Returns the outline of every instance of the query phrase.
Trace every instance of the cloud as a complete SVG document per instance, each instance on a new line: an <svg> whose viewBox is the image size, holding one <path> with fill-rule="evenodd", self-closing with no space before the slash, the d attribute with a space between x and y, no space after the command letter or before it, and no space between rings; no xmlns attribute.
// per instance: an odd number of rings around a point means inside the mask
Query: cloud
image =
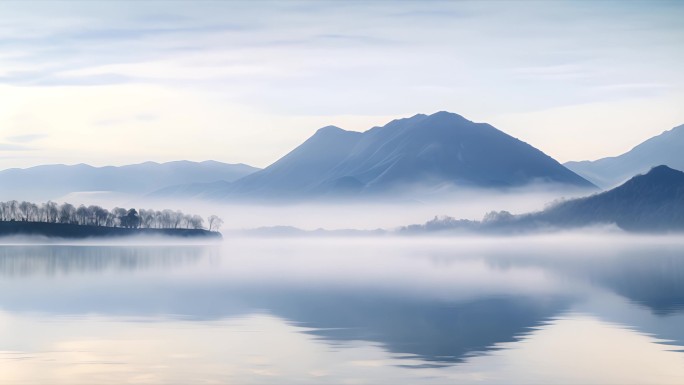
<svg viewBox="0 0 684 385"><path fill-rule="evenodd" d="M159 115L150 113L140 113L133 116L125 116L114 118L109 118L97 120L93 122L93 125L102 127L117 126L129 124L141 123L145 123L157 121L160 117Z"/></svg>
<svg viewBox="0 0 684 385"><path fill-rule="evenodd" d="M349 2L269 2L267 7L248 2L180 2L169 8L158 2L46 2L41 8L16 2L0 2L0 36L0 127L13 133L44 132L51 136L41 142L41 156L48 160L117 164L154 159L199 158L267 165L322 126L333 124L361 130L393 118L443 110L454 111L472 119L494 123L503 131L515 130L522 138L554 156L571 159L608 156L606 147L591 146L615 135L594 117L594 107L575 111L583 116L571 118L592 134L572 142L554 144L559 136L555 126L564 122L563 107L623 102L633 108L634 119L662 130L679 117L670 113L666 123L628 102L636 98L661 99L684 90L684 50L679 49L684 38L684 7L679 2L650 4L635 1L616 8L613 3L573 2ZM519 119L517 125L501 116L544 114L545 119ZM621 122L625 113L615 109L604 113L606 121ZM637 137L634 123L621 137ZM110 144L125 141L126 154ZM133 143L156 143L137 148Z"/></svg>
<svg viewBox="0 0 684 385"><path fill-rule="evenodd" d="M4 76L0 76L0 83L11 85L40 87L45 86L94 86L115 84L132 83L137 81L134 78L120 74L110 73L106 73L75 75L63 74L56 71L46 70L41 71L28 71L8 72Z"/></svg>
<svg viewBox="0 0 684 385"><path fill-rule="evenodd" d="M0 143L0 151L29 151L34 150L33 148L21 145L14 144L8 143Z"/></svg>
<svg viewBox="0 0 684 385"><path fill-rule="evenodd" d="M34 134L26 134L6 137L6 140L10 142L19 143L28 143L43 139L49 137L49 135L45 134L36 133Z"/></svg>

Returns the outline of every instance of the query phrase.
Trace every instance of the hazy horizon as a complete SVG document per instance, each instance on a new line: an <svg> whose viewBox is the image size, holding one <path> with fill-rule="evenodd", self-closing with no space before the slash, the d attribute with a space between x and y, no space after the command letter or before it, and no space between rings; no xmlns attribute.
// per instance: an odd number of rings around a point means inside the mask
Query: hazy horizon
<svg viewBox="0 0 684 385"><path fill-rule="evenodd" d="M216 162L227 164L240 165L244 165L261 169L268 167L272 163L268 163L262 166L257 166L238 160L230 162L211 158L198 158L194 159L186 158L176 158L178 159L156 160L150 159L127 162L114 160L109 163L104 163L81 161L74 160L70 162L64 162L56 161L52 163L21 164L4 168L0 168L0 171L12 169L24 169L41 166L50 165L65 165L69 166L82 165L86 165L98 168L109 167L118 167L134 165L139 165L147 163L164 164L168 163L185 162L199 163ZM591 161L599 159L614 157L628 152L646 140L653 138L647 137L641 141L632 145L622 152L615 154L607 154L598 156L594 159L570 159L567 161ZM12 144L4 145L5 150L2 150L3 146L0 146L0 152L13 151L31 151L30 149L17 146L15 149ZM281 154L272 161L274 162L281 158L294 149L301 143L297 143L293 148L288 149L285 153ZM665 129L652 136L657 136L665 132L683 125L684 124ZM357 132L363 132L382 125L377 125ZM32 141L37 139L29 138L31 139L21 139L18 141ZM548 154L543 148L538 149ZM566 162L553 158L561 163ZM318 127L312 134L319 129L324 127ZM335 126L333 123L327 126ZM475 122L478 123L489 123L487 122ZM395 119L402 119L401 116ZM346 130L350 132L356 130ZM516 138L523 140L522 138Z"/></svg>

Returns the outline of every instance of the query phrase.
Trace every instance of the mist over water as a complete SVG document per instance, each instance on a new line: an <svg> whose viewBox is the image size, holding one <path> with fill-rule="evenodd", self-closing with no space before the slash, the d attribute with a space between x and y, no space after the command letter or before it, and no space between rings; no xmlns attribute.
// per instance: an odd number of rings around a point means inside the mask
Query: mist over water
<svg viewBox="0 0 684 385"><path fill-rule="evenodd" d="M567 233L554 235L519 237L279 239L227 239L220 245L98 244L0 245L0 320L6 333L0 336L0 383L178 383L190 382L279 383L613 383L681 383L684 379L684 334L680 326L684 320L684 238L595 233Z"/></svg>
<svg viewBox="0 0 684 385"><path fill-rule="evenodd" d="M531 187L497 191L493 190L463 189L456 191L449 190L428 195L414 194L404 191L406 199L388 196L353 200L337 200L298 202L280 202L276 201L246 202L187 200L169 200L151 199L103 192L74 194L58 199L76 204L95 204L105 207L130 207L161 210L170 209L199 214L205 217L214 214L224 219L223 230L237 230L276 226L293 226L304 230L327 229L355 229L360 230L391 229L416 223L422 223L437 216L447 215L460 219L480 220L487 212L504 210L516 214L541 210L554 201L588 195L594 191L583 189L573 189L538 185Z"/></svg>

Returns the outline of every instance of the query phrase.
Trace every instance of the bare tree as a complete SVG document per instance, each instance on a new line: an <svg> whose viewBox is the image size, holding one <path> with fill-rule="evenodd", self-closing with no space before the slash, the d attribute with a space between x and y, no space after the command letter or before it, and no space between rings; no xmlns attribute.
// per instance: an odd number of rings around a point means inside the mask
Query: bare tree
<svg viewBox="0 0 684 385"><path fill-rule="evenodd" d="M39 208L36 204L29 202L22 201L19 205L20 216L22 221L31 221L31 222L40 220L39 216L40 212Z"/></svg>
<svg viewBox="0 0 684 385"><path fill-rule="evenodd" d="M203 229L204 227L204 220L201 216L197 215L193 215L190 220L190 227L193 229Z"/></svg>
<svg viewBox="0 0 684 385"><path fill-rule="evenodd" d="M45 221L49 223L53 223L57 222L59 213L58 205L55 202L49 201L43 205Z"/></svg>
<svg viewBox="0 0 684 385"><path fill-rule="evenodd" d="M112 210L112 215L114 219L114 226L116 227L118 226L125 227L122 222L122 218L126 217L127 211L127 210L122 208L116 207Z"/></svg>
<svg viewBox="0 0 684 385"><path fill-rule="evenodd" d="M170 228L204 229L204 220L201 216L185 214L180 211L165 210L159 211L142 209L138 210L133 208L127 209L117 207L110 211L96 205L87 206L81 205L76 209L72 204L64 203L60 205L51 201L39 205L29 202L19 202L15 200L6 202L0 202L0 221L16 221L73 224L88 226L98 226L136 228ZM213 214L209 219L209 229L216 231L224 221Z"/></svg>
<svg viewBox="0 0 684 385"><path fill-rule="evenodd" d="M59 223L65 223L63 224L71 223L75 223L75 214L76 210L74 206L68 203L65 203L59 207L59 212L58 219Z"/></svg>
<svg viewBox="0 0 684 385"><path fill-rule="evenodd" d="M19 202L15 201L17 200L13 200L8 202L10 220L18 220L20 215L19 206Z"/></svg>
<svg viewBox="0 0 684 385"><path fill-rule="evenodd" d="M88 209L91 216L92 224L96 226L104 226L107 221L108 215L109 217L109 212L105 209L99 206L89 206Z"/></svg>
<svg viewBox="0 0 684 385"><path fill-rule="evenodd" d="M217 216L216 215L212 215L208 217L209 229L209 231L218 231L222 224L223 224L223 220Z"/></svg>
<svg viewBox="0 0 684 385"><path fill-rule="evenodd" d="M76 210L75 215L75 222L80 225L87 225L87 221L89 214L88 210L84 205L80 205Z"/></svg>

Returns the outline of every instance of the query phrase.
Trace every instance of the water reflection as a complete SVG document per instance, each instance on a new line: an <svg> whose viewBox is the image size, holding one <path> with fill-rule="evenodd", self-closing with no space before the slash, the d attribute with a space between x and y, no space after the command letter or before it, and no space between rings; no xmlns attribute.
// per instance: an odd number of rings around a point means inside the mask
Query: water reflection
<svg viewBox="0 0 684 385"><path fill-rule="evenodd" d="M0 249L0 276L17 277L33 275L52 276L58 274L91 273L112 270L135 271L149 269L165 269L184 265L195 264L203 258L216 258L220 255L218 247L204 246L103 246L81 245L2 245Z"/></svg>
<svg viewBox="0 0 684 385"><path fill-rule="evenodd" d="M684 247L666 247L650 244L624 250L605 252L600 251L575 253L568 255L557 253L553 255L535 255L511 253L488 256L487 261L494 267L535 266L557 275L563 279L571 279L602 287L622 296L637 304L648 308L658 315L666 315L684 311Z"/></svg>
<svg viewBox="0 0 684 385"><path fill-rule="evenodd" d="M376 297L362 293L311 293L299 292L280 295L268 301L259 301L275 314L312 329L309 333L331 343L358 340L375 341L399 357L430 362L430 366L456 363L473 354L488 352L498 343L515 341L567 306L567 301L542 298L505 296L493 298L485 298L463 302L454 302L427 300L408 300L397 297ZM417 367L425 367L425 362Z"/></svg>
<svg viewBox="0 0 684 385"><path fill-rule="evenodd" d="M103 325L112 324L115 330L143 333L149 327L170 332L149 343L162 344L176 355L191 345L195 350L197 368L209 361L217 365L211 354L225 354L231 367L246 358L228 348L216 350L214 343L219 336L231 340L225 333L246 333L242 344L250 344L249 332L270 334L271 342L257 338L250 347L234 347L268 355L279 338L288 340L291 347L302 346L302 352L293 351L292 364L320 374L322 362L307 362L303 352L311 348L330 360L345 360L344 365L379 368L384 380L394 377L426 380L390 371L414 369L440 383L450 378L467 382L523 382L524 378L544 382L554 378L549 373L531 377L519 369L530 369L543 355L538 350L587 349L602 338L594 333L627 337L635 346L657 344L663 348L644 348L658 358L684 345L684 311L684 249L651 242L618 246L564 248L532 241L523 248L484 244L396 244L385 242L356 244L350 241L304 242L257 241L218 247L194 246L153 247L65 246L0 247L0 290L1 324L21 341L7 335L0 337L0 352L28 352L43 350L42 340L60 344L68 336L88 345L109 333ZM500 377L505 371L496 365L503 359L517 361L513 377ZM591 339L581 346L574 345L573 336L581 336L585 327ZM669 368L675 379L684 380L684 365L678 370ZM0 361L11 361L21 353L2 353ZM220 365L206 370L223 379ZM173 330L183 329L184 341L174 339ZM546 336L553 336L554 345L543 346ZM36 336L24 330L26 324L33 324ZM96 345L106 357L110 345ZM131 369L140 357L123 361ZM189 343L194 333L204 343ZM618 342L614 354L624 354ZM300 377L301 383L318 377ZM97 330L84 336L82 330ZM554 361L548 367L564 365ZM488 375L471 377L474 372Z"/></svg>

